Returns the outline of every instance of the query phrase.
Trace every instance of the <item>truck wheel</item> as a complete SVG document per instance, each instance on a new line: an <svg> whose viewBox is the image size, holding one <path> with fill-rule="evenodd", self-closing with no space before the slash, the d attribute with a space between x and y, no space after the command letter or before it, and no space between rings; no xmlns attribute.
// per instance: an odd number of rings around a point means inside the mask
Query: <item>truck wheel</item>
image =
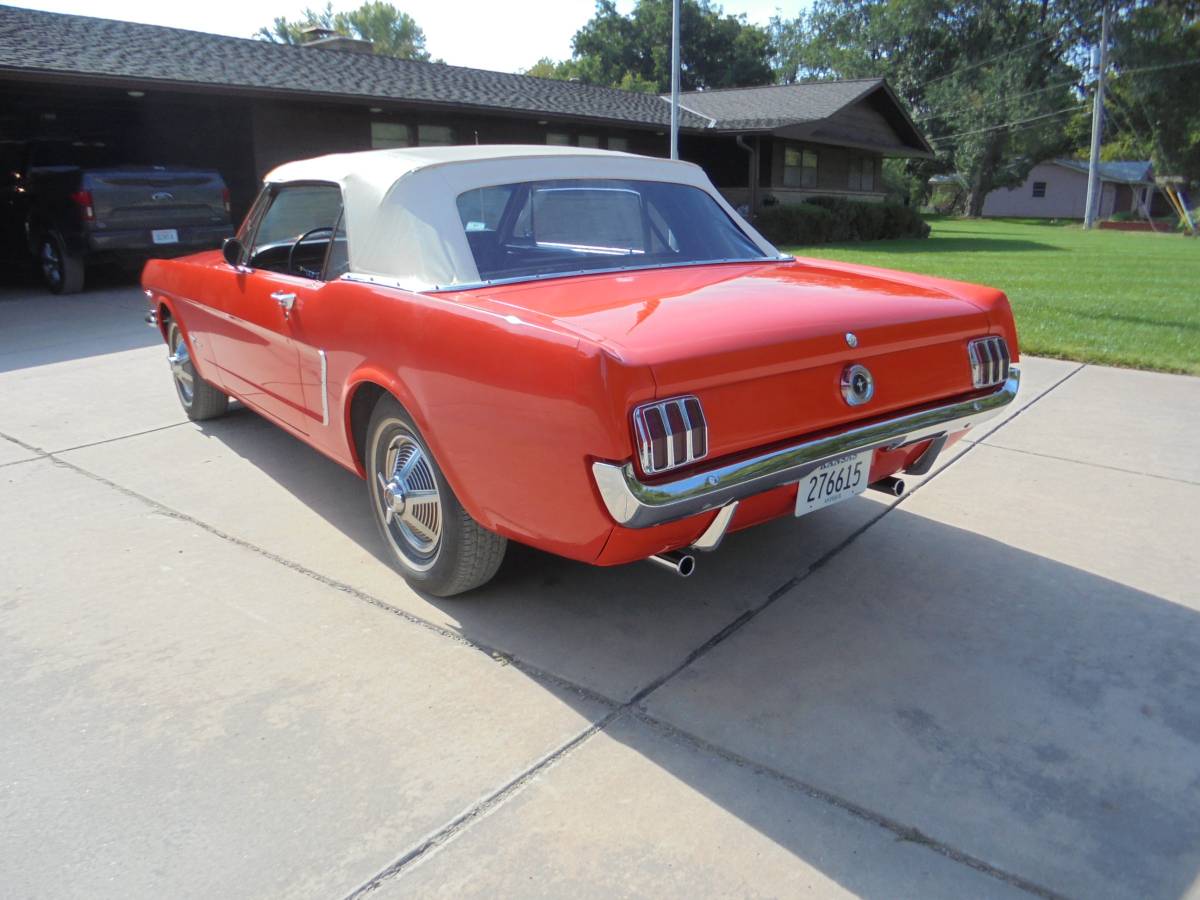
<svg viewBox="0 0 1200 900"><path fill-rule="evenodd" d="M386 396L377 403L368 427L366 471L372 513L388 551L388 559L415 589L444 598L481 586L492 578L502 562L507 544L506 539L483 528L462 508L419 431L397 401Z"/></svg>
<svg viewBox="0 0 1200 900"><path fill-rule="evenodd" d="M65 243L59 234L51 232L43 237L39 248L38 261L43 280L48 288L55 294L68 294L77 293L82 290L84 282L84 263L82 258L68 252Z"/></svg>
<svg viewBox="0 0 1200 900"><path fill-rule="evenodd" d="M211 385L198 375L190 358L188 346L177 323L171 320L168 329L169 361L178 397L185 412L190 420L197 421L215 418L226 414L228 406L228 396Z"/></svg>

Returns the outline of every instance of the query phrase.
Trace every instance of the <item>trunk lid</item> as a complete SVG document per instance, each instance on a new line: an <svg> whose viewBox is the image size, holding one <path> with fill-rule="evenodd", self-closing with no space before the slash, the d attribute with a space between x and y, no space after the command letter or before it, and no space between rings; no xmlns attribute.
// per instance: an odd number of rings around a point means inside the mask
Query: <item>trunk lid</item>
<svg viewBox="0 0 1200 900"><path fill-rule="evenodd" d="M152 166L124 166L105 169L93 169L84 171L82 187L92 193L96 227L119 229L152 229L194 225L228 224L229 216L225 209L225 185L218 172L183 168Z"/></svg>
<svg viewBox="0 0 1200 900"><path fill-rule="evenodd" d="M459 295L462 299L524 310L597 342L625 364L649 366L660 398L694 393L701 399L709 426L710 457L733 453L972 391L973 387L966 347L968 340L989 333L988 302L1000 292L910 275L813 261L787 263L715 265L578 277L484 289ZM856 363L867 366L875 380L874 398L862 406L850 407L842 397L840 381L846 366Z"/></svg>

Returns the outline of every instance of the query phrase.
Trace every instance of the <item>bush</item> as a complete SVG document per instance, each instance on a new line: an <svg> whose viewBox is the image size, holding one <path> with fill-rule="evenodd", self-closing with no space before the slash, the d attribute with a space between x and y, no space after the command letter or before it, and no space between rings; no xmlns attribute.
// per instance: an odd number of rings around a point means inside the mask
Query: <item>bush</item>
<svg viewBox="0 0 1200 900"><path fill-rule="evenodd" d="M817 244L827 242L832 225L833 215L827 210L808 203L790 205L780 204L764 207L755 220L755 225L767 239L776 244Z"/></svg>
<svg viewBox="0 0 1200 900"><path fill-rule="evenodd" d="M755 224L770 241L782 245L806 245L833 242L862 241L903 238L926 238L930 232L930 227L913 208L895 204L875 204L830 197L814 197L802 204L766 206L758 215Z"/></svg>

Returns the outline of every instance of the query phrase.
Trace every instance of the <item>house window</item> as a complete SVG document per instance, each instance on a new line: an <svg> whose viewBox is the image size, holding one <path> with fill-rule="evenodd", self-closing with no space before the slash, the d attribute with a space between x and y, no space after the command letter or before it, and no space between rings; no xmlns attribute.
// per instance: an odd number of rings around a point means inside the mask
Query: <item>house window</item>
<svg viewBox="0 0 1200 900"><path fill-rule="evenodd" d="M418 125L418 146L443 146L455 144L454 132L452 127L440 125Z"/></svg>
<svg viewBox="0 0 1200 900"><path fill-rule="evenodd" d="M850 157L849 162L848 189L852 191L870 192L874 190L874 159L869 157Z"/></svg>
<svg viewBox="0 0 1200 900"><path fill-rule="evenodd" d="M546 145L552 145L569 146L571 143L571 137L569 134L560 132L547 132L546 137Z"/></svg>
<svg viewBox="0 0 1200 900"><path fill-rule="evenodd" d="M409 125L390 122L375 121L371 123L371 149L383 149L403 147L408 147L413 145L411 130Z"/></svg>
<svg viewBox="0 0 1200 900"><path fill-rule="evenodd" d="M629 139L625 137L617 137L611 136L607 138L607 149L614 151L628 152L629 148Z"/></svg>
<svg viewBox="0 0 1200 900"><path fill-rule="evenodd" d="M600 148L600 138L595 135L587 135L581 134L577 136L577 146L581 147L596 148Z"/></svg>
<svg viewBox="0 0 1200 900"><path fill-rule="evenodd" d="M1035 181L1032 185L1032 196L1035 198L1044 198L1046 194L1046 182L1042 181Z"/></svg>
<svg viewBox="0 0 1200 900"><path fill-rule="evenodd" d="M815 151L789 146L784 150L784 185L790 187L816 187L817 181L818 156Z"/></svg>

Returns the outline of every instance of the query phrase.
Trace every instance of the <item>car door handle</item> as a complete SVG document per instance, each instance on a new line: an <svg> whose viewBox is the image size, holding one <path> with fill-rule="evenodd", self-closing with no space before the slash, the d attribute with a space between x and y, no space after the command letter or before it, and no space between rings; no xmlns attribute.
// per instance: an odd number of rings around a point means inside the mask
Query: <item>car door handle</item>
<svg viewBox="0 0 1200 900"><path fill-rule="evenodd" d="M296 298L296 294L291 292L274 292L269 296L275 300L282 309L286 315L291 311L295 303Z"/></svg>

